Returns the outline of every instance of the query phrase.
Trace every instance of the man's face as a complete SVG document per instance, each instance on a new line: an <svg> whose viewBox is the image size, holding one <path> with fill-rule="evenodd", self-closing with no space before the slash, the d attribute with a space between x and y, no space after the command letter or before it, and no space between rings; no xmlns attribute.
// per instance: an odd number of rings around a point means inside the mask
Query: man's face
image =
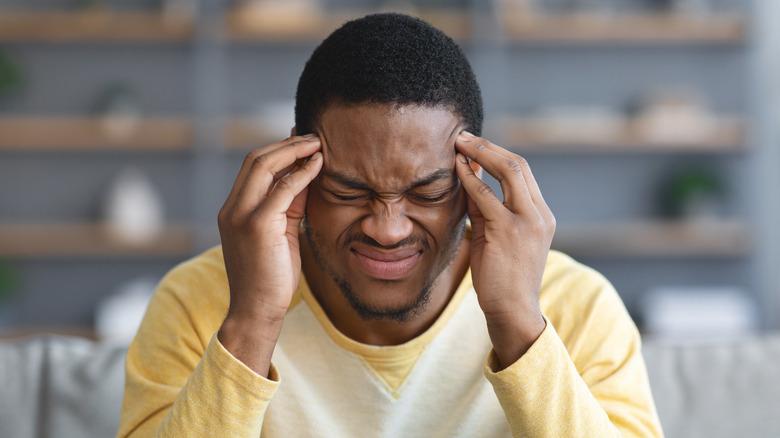
<svg viewBox="0 0 780 438"><path fill-rule="evenodd" d="M388 318L404 321L421 310L435 281L448 266L457 252L463 235L466 204L465 196L455 172L455 139L463 127L461 120L451 111L440 108L375 104L359 105L331 105L321 115L318 130L322 143L324 161L322 170L309 188L305 233L316 262L332 277L354 309L365 319Z"/></svg>

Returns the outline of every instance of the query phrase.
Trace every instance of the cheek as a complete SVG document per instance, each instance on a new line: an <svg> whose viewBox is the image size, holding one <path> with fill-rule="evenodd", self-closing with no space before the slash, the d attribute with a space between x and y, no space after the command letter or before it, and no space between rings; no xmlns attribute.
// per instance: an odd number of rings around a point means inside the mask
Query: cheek
<svg viewBox="0 0 780 438"><path fill-rule="evenodd" d="M461 190L450 202L437 208L430 208L419 212L415 218L428 232L435 236L438 242L446 241L448 236L460 225L462 219L466 212L466 202L465 193Z"/></svg>

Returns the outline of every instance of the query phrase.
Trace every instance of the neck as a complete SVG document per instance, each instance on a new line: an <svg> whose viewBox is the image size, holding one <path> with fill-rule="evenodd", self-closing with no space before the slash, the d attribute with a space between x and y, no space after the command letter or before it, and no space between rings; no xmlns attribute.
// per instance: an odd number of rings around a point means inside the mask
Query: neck
<svg viewBox="0 0 780 438"><path fill-rule="evenodd" d="M470 240L464 238L453 260L434 282L430 294L430 300L420 312L403 322L389 319L379 319L365 320L353 309L329 274L323 270L315 260L305 239L301 239L301 249L302 269L313 295L335 327L346 336L358 342L373 345L398 345L409 341L420 335L430 328L448 304L469 268Z"/></svg>

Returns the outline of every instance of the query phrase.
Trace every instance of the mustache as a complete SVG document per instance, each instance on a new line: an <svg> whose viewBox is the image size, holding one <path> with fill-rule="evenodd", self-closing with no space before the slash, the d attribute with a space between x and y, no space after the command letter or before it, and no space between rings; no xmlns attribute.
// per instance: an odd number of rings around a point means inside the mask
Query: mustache
<svg viewBox="0 0 780 438"><path fill-rule="evenodd" d="M409 246L415 246L419 245L425 249L430 249L430 244L424 237L417 234L412 234L398 242L391 245L382 245L374 239L360 231L355 233L351 233L346 236L344 242L344 246L347 247L351 244L357 242L369 246L385 250L391 250Z"/></svg>

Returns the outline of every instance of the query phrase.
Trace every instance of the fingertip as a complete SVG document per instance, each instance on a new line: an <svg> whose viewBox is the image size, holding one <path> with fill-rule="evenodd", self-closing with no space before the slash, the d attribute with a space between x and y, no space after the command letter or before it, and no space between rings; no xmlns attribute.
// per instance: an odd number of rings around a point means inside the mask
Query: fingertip
<svg viewBox="0 0 780 438"><path fill-rule="evenodd" d="M482 170L482 168L476 161L472 160L469 164L472 171L479 176L481 176Z"/></svg>

